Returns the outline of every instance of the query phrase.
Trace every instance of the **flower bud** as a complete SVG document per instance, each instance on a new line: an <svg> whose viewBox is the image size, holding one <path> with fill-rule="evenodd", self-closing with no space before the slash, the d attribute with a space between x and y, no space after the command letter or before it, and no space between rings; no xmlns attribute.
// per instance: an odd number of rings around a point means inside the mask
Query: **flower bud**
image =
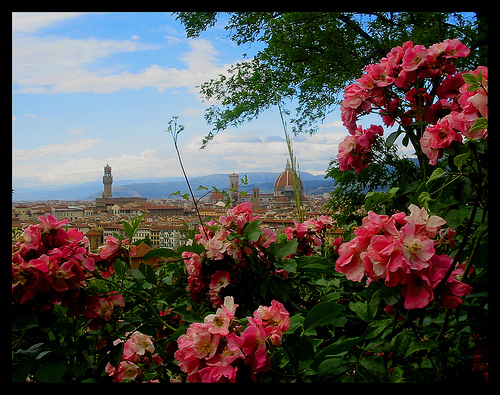
<svg viewBox="0 0 500 395"><path fill-rule="evenodd" d="M280 347L282 344L282 337L277 333L272 333L269 338L272 345L278 347Z"/></svg>

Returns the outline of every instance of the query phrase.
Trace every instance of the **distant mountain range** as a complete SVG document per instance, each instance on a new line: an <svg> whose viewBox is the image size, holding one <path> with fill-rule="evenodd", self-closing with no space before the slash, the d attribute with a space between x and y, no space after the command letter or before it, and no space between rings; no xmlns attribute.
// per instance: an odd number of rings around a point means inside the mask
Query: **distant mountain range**
<svg viewBox="0 0 500 395"><path fill-rule="evenodd" d="M172 192L180 191L182 195L189 191L184 179L179 177L157 180L153 179L135 180L122 180L113 184L113 197L144 197L152 199L168 198ZM12 198L15 201L70 200L92 200L101 196L103 188L102 182L96 181L62 188L58 187L32 188L21 188L15 189ZM272 193L275 181L280 172L250 172L239 174L242 179L246 173L248 180L248 185L240 185L240 191L251 192L253 188L259 188L261 193ZM301 172L301 177L306 194L321 194L333 191L335 183L333 179L325 179L323 175L315 176L306 172ZM195 191L200 185L210 188L214 186L219 189L229 189L229 174L212 174L206 176L190 178L190 183L197 196L202 196L207 190Z"/></svg>

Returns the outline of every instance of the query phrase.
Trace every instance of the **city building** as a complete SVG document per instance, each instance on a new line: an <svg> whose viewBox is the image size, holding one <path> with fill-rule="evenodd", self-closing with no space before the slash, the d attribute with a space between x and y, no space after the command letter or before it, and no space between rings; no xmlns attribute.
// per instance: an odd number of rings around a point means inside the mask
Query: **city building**
<svg viewBox="0 0 500 395"><path fill-rule="evenodd" d="M71 221L73 221L81 217L83 217L84 213L84 209L81 207L71 206L68 206L64 207L53 207L50 214L59 220L68 219Z"/></svg>
<svg viewBox="0 0 500 395"><path fill-rule="evenodd" d="M271 205L280 206L288 206L295 207L294 177L295 178L288 161L287 162L284 171L279 174L275 181L274 185L273 194L268 194L260 193L260 188L252 188L252 194L244 194L246 195L239 194L238 198L238 202L251 202L254 208L261 206L267 206ZM298 191L301 202L307 201L307 199L304 195L302 182L299 177L298 182ZM230 184L231 186L232 179L232 175L230 175ZM238 176L236 173L236 179Z"/></svg>
<svg viewBox="0 0 500 395"><path fill-rule="evenodd" d="M95 206L97 210L106 210L110 209L113 205L122 203L139 202L146 202L148 198L134 197L120 197L114 198L112 194L112 185L113 181L112 170L108 163L104 168L103 183L104 187L103 192L101 198L95 198Z"/></svg>
<svg viewBox="0 0 500 395"><path fill-rule="evenodd" d="M96 253L98 252L98 248L104 244L103 232L103 228L94 227L92 228L84 234L89 239L90 247L90 251Z"/></svg>

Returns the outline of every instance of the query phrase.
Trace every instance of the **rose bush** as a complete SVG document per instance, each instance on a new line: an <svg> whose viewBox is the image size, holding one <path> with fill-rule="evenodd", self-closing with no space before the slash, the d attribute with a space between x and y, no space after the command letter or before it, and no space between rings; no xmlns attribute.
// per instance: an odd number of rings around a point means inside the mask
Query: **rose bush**
<svg viewBox="0 0 500 395"><path fill-rule="evenodd" d="M235 311L238 306L230 296L225 296L224 303L215 314L211 314L205 317L204 323L192 323L186 333L178 338L179 349L174 355L182 371L188 374L187 378L188 382L235 382L242 364L246 365L251 379L255 381L255 372L266 372L270 367L270 360L267 350L269 346L280 346L283 334L289 327L289 314L284 308L282 304L273 299L269 307L261 306L253 313L253 317L247 317L248 326L243 332L235 316Z"/></svg>
<svg viewBox="0 0 500 395"><path fill-rule="evenodd" d="M86 279L95 266L94 258L88 252L89 241L83 234L75 229L66 231L61 228L68 220L57 221L52 215L38 217L41 225L30 225L24 229L19 242L13 247L12 266L12 292L14 302L42 309L48 309L55 305L69 306L71 314L78 314L78 306L74 303L80 289L86 287Z"/></svg>
<svg viewBox="0 0 500 395"><path fill-rule="evenodd" d="M330 233L337 227L336 218L324 215L297 223L278 234L264 227L249 202L234 206L219 218L201 223L191 231L190 242L176 250L161 248L148 252L142 259L161 258L158 266L130 265L139 241L131 244L142 218L123 223L126 237L108 236L98 253L90 253L87 237L51 216L39 217L41 223L24 228L12 250L12 381L17 382L174 382L433 382L485 382L488 378L488 333L486 329L488 310L488 214L488 101L488 69L481 66L470 72L457 72L452 60L470 53L458 40L446 40L428 48L408 42L392 50L379 63L367 66L363 75L346 88L341 108L343 121L349 133L339 148L339 164L341 172L365 173L384 147L392 147L401 136L403 145L412 145L419 162L420 179L403 182L386 191L367 191L363 207L357 207L363 221L344 225L342 238ZM380 125L364 128L357 124L362 115L378 111L386 127L398 127L387 136Z"/></svg>
<svg viewBox="0 0 500 395"><path fill-rule="evenodd" d="M420 209L414 205L410 205L410 215L405 217L403 213L396 213L389 217L385 215L380 216L371 211L363 220L363 224L354 231L356 237L350 241L339 246L339 257L335 264L338 272L345 273L348 280L359 281L366 275L368 284L372 281L376 281L382 278L387 286L392 287L402 284L401 295L404 299L404 309L424 308L435 299L439 299L445 308L451 308L463 303L459 297L471 293L471 287L459 281L455 277L463 274L463 267L454 270L440 289L442 294L435 297L434 290L441 282L452 264L452 260L447 254L437 255L434 245L442 244L440 240L433 240L438 234L438 230L446 222L441 218L435 215L430 217L425 209ZM444 237L455 232L449 228L440 234Z"/></svg>
<svg viewBox="0 0 500 395"><path fill-rule="evenodd" d="M419 163L420 178L410 183L407 177L402 177L399 184L386 192L369 191L366 195L364 208L368 214L353 232L346 232L346 241L338 247L339 256L335 266L351 280L360 281L365 277L369 286L383 284L379 291L386 303L385 311L393 315L395 320L410 320L423 349L427 349L421 368L427 363L434 365L438 358L449 369L450 364L458 364L458 350L470 353L470 341L478 337L487 341L485 324L487 315L486 286L487 265L488 141L488 69L481 65L474 70L457 72L452 60L469 55L469 49L458 40L449 40L427 47L408 42L391 50L379 63L366 66L364 74L346 89L341 107L343 121L350 133L346 138L347 144L357 137L360 117L371 112L378 112L387 127L399 127L384 139L382 131L358 151L345 149L345 144L339 145L339 170L362 172L373 160L375 151L379 154L384 152L380 147L391 148L401 135L404 147L411 143ZM394 320L390 347L394 362L401 350L393 348L407 337L407 333L399 332ZM452 329L449 320L455 307L456 327ZM432 320L441 320L441 327L432 332ZM388 369L403 375L408 366ZM391 152L385 165L395 163L395 153ZM411 341L405 356L413 354L412 345ZM431 346L439 348L441 353L432 353ZM444 337L452 338L455 343L445 342ZM356 313L360 304L351 306ZM487 381L487 363L483 375ZM376 159L384 165L383 157ZM469 348L461 348L467 341Z"/></svg>

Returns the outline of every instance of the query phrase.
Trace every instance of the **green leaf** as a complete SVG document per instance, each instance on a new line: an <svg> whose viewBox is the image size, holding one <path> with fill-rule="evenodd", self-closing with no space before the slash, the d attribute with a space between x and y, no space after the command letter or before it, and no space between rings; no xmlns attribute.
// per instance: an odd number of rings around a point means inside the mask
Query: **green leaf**
<svg viewBox="0 0 500 395"><path fill-rule="evenodd" d="M372 339L380 335L388 326L392 324L392 319L383 319L385 320L380 320L372 321L368 326L365 332L365 339Z"/></svg>
<svg viewBox="0 0 500 395"><path fill-rule="evenodd" d="M321 350L317 355L314 360L311 364L310 367L317 370L319 366L323 361L341 353L348 351L356 345L362 338L360 337L355 337L353 338L341 339Z"/></svg>
<svg viewBox="0 0 500 395"><path fill-rule="evenodd" d="M469 152L467 152L456 156L453 160L455 165L460 169L465 164L471 153Z"/></svg>
<svg viewBox="0 0 500 395"><path fill-rule="evenodd" d="M463 78L464 82L470 85L470 84L474 84L478 82L478 81L477 77L473 74L469 73L463 73L465 74L461 74L462 78Z"/></svg>
<svg viewBox="0 0 500 395"><path fill-rule="evenodd" d="M335 273L335 266L333 261L327 258L321 256L315 255L310 256L297 256L295 259L297 263L297 271L302 272L307 272L327 274L331 274Z"/></svg>
<svg viewBox="0 0 500 395"><path fill-rule="evenodd" d="M488 128L488 119L483 117L481 117L476 120L469 131L470 132L471 132Z"/></svg>
<svg viewBox="0 0 500 395"><path fill-rule="evenodd" d="M393 338L391 342L391 350L395 355L400 356L404 356L405 352L409 349L409 346L412 341L413 337L411 335L404 331L402 331Z"/></svg>
<svg viewBox="0 0 500 395"><path fill-rule="evenodd" d="M156 285L157 281L156 273L152 267L148 265L146 265L146 273L145 278L146 276L146 281L151 284Z"/></svg>
<svg viewBox="0 0 500 395"><path fill-rule="evenodd" d="M371 191L366 194L365 199L364 208L367 212L372 210L373 208L375 197L375 192L373 191Z"/></svg>
<svg viewBox="0 0 500 395"><path fill-rule="evenodd" d="M439 341L435 340L425 340L421 341L412 341L405 355L406 358L415 352L422 350L427 350L437 348L439 345Z"/></svg>
<svg viewBox="0 0 500 395"><path fill-rule="evenodd" d="M301 336L299 339L297 346L298 351L298 355L297 356L299 361L304 361L313 359L315 355L314 351L314 347L309 336Z"/></svg>
<svg viewBox="0 0 500 395"><path fill-rule="evenodd" d="M394 198L396 195L400 188L398 187L393 187L389 189L388 193L390 197Z"/></svg>
<svg viewBox="0 0 500 395"><path fill-rule="evenodd" d="M144 280L145 278L144 274L138 269L132 269L131 271L131 275L134 279L139 281L140 280Z"/></svg>
<svg viewBox="0 0 500 395"><path fill-rule="evenodd" d="M464 210L456 209L450 209L443 218L446 220L447 226L451 227L452 229L456 229L462 224L465 219L468 213Z"/></svg>
<svg viewBox="0 0 500 395"><path fill-rule="evenodd" d="M403 129L399 128L398 130L390 134L386 139L385 143L387 148L389 148L393 145L395 141L403 131Z"/></svg>
<svg viewBox="0 0 500 395"><path fill-rule="evenodd" d="M418 197L418 201L419 205L427 209L429 208L429 202L432 201L430 193L426 191L423 191Z"/></svg>
<svg viewBox="0 0 500 395"><path fill-rule="evenodd" d="M467 89L468 92L470 92L478 90L480 87L481 86L477 83L472 83Z"/></svg>
<svg viewBox="0 0 500 395"><path fill-rule="evenodd" d="M335 376L340 375L341 377L340 382L346 381L351 383L351 374L344 374L350 371L351 372L355 370L355 366L357 359L354 355L346 354L338 357L329 358L322 361L316 369L320 376Z"/></svg>
<svg viewBox="0 0 500 395"><path fill-rule="evenodd" d="M144 254L143 259L145 261L151 258L160 257L164 257L168 258L173 257L178 257L179 253L174 250L167 248L160 248L152 250L151 250Z"/></svg>
<svg viewBox="0 0 500 395"><path fill-rule="evenodd" d="M335 323L337 317L344 308L344 306L334 302L322 302L313 307L309 312L306 317L304 321L303 327L305 332L310 328L314 328L320 326Z"/></svg>
<svg viewBox="0 0 500 395"><path fill-rule="evenodd" d="M478 73L477 80L480 84L483 80L482 72L479 70Z"/></svg>
<svg viewBox="0 0 500 395"><path fill-rule="evenodd" d="M42 342L41 342L33 345L26 350L19 350L14 353L17 355L28 355L33 354L33 355L37 353L39 348L45 344Z"/></svg>
<svg viewBox="0 0 500 395"><path fill-rule="evenodd" d="M350 302L349 305L349 309L355 313L359 318L365 321L366 321L367 303L366 303L362 301L358 301L356 302Z"/></svg>
<svg viewBox="0 0 500 395"><path fill-rule="evenodd" d="M409 138L409 134L405 134L405 135L402 141L403 146L408 147L409 141L410 141Z"/></svg>
<svg viewBox="0 0 500 395"><path fill-rule="evenodd" d="M278 243L273 243L272 245L273 250L274 248L274 253L277 258L284 258L296 252L298 247L298 240L294 238L295 239L293 239Z"/></svg>
<svg viewBox="0 0 500 395"><path fill-rule="evenodd" d="M291 291L291 285L287 282L280 278L273 276L271 281L270 282L270 289L273 295L278 299L284 302L288 297Z"/></svg>
<svg viewBox="0 0 500 395"><path fill-rule="evenodd" d="M201 244L194 243L190 245L185 245L178 248L177 247L177 251L180 255L181 253L186 251L195 253L199 255L205 252L205 247Z"/></svg>
<svg viewBox="0 0 500 395"><path fill-rule="evenodd" d="M151 284L156 284L157 281L155 272L153 268L143 262L141 262L138 267L138 269L142 274L147 282ZM133 276L135 278L139 280L142 278L137 278Z"/></svg>
<svg viewBox="0 0 500 395"><path fill-rule="evenodd" d="M297 271L297 262L293 259L282 259L280 263L277 266L280 268L285 270L289 273L296 273Z"/></svg>
<svg viewBox="0 0 500 395"><path fill-rule="evenodd" d="M132 243L133 236L134 237L137 230L143 217L142 215L132 219L130 223L126 221L122 221L125 233L131 243Z"/></svg>
<svg viewBox="0 0 500 395"><path fill-rule="evenodd" d="M293 333L297 328L302 326L303 323L305 318L303 317L301 313L298 313L290 317L290 321L289 332L287 333Z"/></svg>
<svg viewBox="0 0 500 395"><path fill-rule="evenodd" d="M61 358L56 360L54 359L50 359L41 364L35 371L35 377L38 381L43 382L62 382L61 378L66 371L65 361Z"/></svg>
<svg viewBox="0 0 500 395"><path fill-rule="evenodd" d="M13 364L12 369L12 382L17 383L26 382L26 380L31 370L34 366L35 364L35 360L33 359L26 359L21 363L17 363Z"/></svg>
<svg viewBox="0 0 500 395"><path fill-rule="evenodd" d="M125 270L126 270L124 262L120 259L116 259L114 264L113 266L115 271L118 275L122 276L125 274Z"/></svg>
<svg viewBox="0 0 500 395"><path fill-rule="evenodd" d="M250 241L256 242L260 237L263 233L264 232L260 229L260 225L261 221L260 220L256 220L254 221L248 222L244 227L243 226L242 235L246 236Z"/></svg>
<svg viewBox="0 0 500 395"><path fill-rule="evenodd" d="M12 331L25 331L34 327L38 327L38 320L33 310L30 310L22 315L12 315ZM42 343L38 343L41 345Z"/></svg>
<svg viewBox="0 0 500 395"><path fill-rule="evenodd" d="M376 381L380 382L384 381L387 370L384 365L382 358L370 356L366 358L361 359L360 365L368 371L374 377ZM366 377L371 381L372 381L372 377Z"/></svg>
<svg viewBox="0 0 500 395"><path fill-rule="evenodd" d="M445 170L441 168L436 168L433 172L429 178L426 183L428 185L430 182L439 178L443 175L445 174Z"/></svg>
<svg viewBox="0 0 500 395"><path fill-rule="evenodd" d="M132 225L125 221L123 221L123 225L125 233L129 239L130 242L132 242L133 235L133 230Z"/></svg>
<svg viewBox="0 0 500 395"><path fill-rule="evenodd" d="M358 317L364 321L369 322L374 319L376 315L378 310L378 306L380 302L380 294L381 294L380 290L374 293L371 298L368 304L368 300L353 302L349 303L349 309L354 312L355 312Z"/></svg>

